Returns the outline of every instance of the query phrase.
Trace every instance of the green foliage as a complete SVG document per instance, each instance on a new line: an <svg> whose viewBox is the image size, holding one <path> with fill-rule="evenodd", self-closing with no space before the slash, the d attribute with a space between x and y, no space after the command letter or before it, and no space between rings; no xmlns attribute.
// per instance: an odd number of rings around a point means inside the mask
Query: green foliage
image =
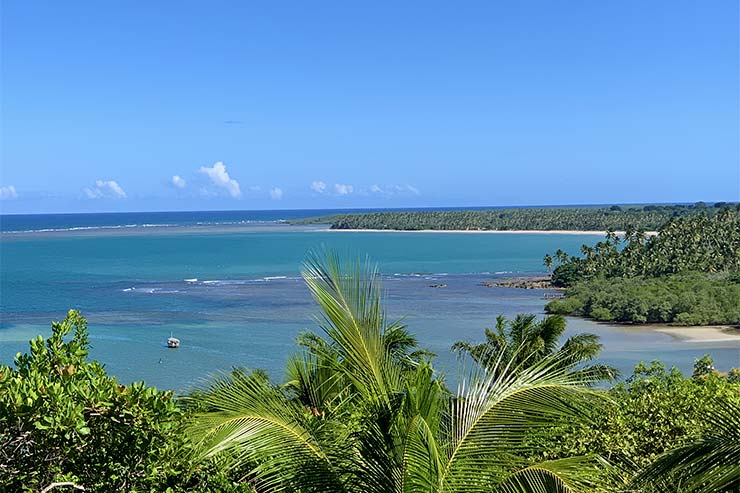
<svg viewBox="0 0 740 493"><path fill-rule="evenodd" d="M575 335L569 338L560 346L560 340L566 328L566 321L561 315L552 315L538 321L534 314L520 314L510 321L502 316L497 317L495 330L485 329L486 342L479 344L474 344L464 341L458 341L452 346L452 350L468 355L478 364L492 371L510 364L522 371L536 365L549 358L556 358L572 371L587 373L597 380L614 380L619 372L614 368L603 365L587 365L601 353L602 346L597 335L584 333Z"/></svg>
<svg viewBox="0 0 740 493"><path fill-rule="evenodd" d="M52 336L46 341L40 336L30 341L30 353L16 355L14 367L0 365L0 491L38 491L55 481L70 481L85 487L87 491L178 491L189 489L204 491L229 491L227 476L207 464L193 469L187 457L189 448L182 433L185 417L173 400L171 392L161 392L140 382L125 386L108 376L100 363L87 361L89 343L85 319L73 309L62 322L52 322Z"/></svg>
<svg viewBox="0 0 740 493"><path fill-rule="evenodd" d="M90 491L207 492L239 493L283 491L308 492L560 492L639 488L646 493L686 491L705 493L739 487L740 369L720 374L709 357L697 359L692 379L656 363L638 366L630 379L606 392L586 388L604 376L584 365L597 355L601 347L593 334L579 334L558 345L566 324L560 316L539 321L525 314L509 322L501 317L483 345L460 344L481 365L461 377L459 390L452 394L431 364L431 354L419 350L415 339L399 322L386 319L376 271L357 264L349 273L334 256L323 262L312 260L303 275L323 314L317 319L325 337L307 332L298 339L303 350L289 361L286 381L276 385L262 372L237 369L188 397L185 408L177 405L171 394L137 383L125 387L107 375L101 364L87 361L89 343L85 320L74 310L62 322L52 322L52 337L32 339L30 354L18 354L13 367L0 365L0 491L39 491L53 482L70 481Z"/></svg>
<svg viewBox="0 0 740 493"><path fill-rule="evenodd" d="M621 477L616 479L616 484L630 481L635 471L651 466L659 457L680 447L686 446L712 433L715 421L712 417L722 408L740 406L740 384L713 371L694 378L686 378L675 368L668 371L659 361L648 365L641 363L636 367L633 375L625 382L617 385L608 392L613 404L592 412L590 423L565 427L550 435L541 434L535 439L545 441L547 452L536 460L551 459L589 452L599 454L615 466ZM697 363L703 367L712 365L711 359L705 357ZM738 466L733 457L727 456L724 463ZM736 469L736 478L740 471Z"/></svg>
<svg viewBox="0 0 740 493"><path fill-rule="evenodd" d="M634 478L632 484L648 492L680 491L682 493L736 493L740 488L740 403L733 401L719 401L714 406L711 413L704 418L707 424L700 436L681 446L670 450L660 456Z"/></svg>
<svg viewBox="0 0 740 493"><path fill-rule="evenodd" d="M598 320L634 323L669 323L683 325L740 324L740 285L729 281L721 275L710 276L700 273L685 273L655 278L597 278L581 282L566 290L566 299L550 301L546 306L547 313L590 317Z"/></svg>
<svg viewBox="0 0 740 493"><path fill-rule="evenodd" d="M647 237L639 230L628 229L623 239L612 232L608 233L605 240L597 243L594 247L583 245L582 250L583 256L570 258L561 262L553 273L553 285L566 287L579 281L602 277L607 278L656 277L691 271L708 273L736 271L740 269L740 214L730 209L724 209L711 217L703 214L673 219L660 228L658 235Z"/></svg>
<svg viewBox="0 0 740 493"><path fill-rule="evenodd" d="M250 374L235 374L219 380L196 398L207 411L199 414L190 431L206 457L225 457L262 491L341 492L457 492L524 491L535 492L598 491L591 473L599 464L587 458L571 457L533 464L526 460L534 451L526 441L528 434L552 428L557 423L578 422L585 406L593 407L596 394L583 386L594 380L588 375L574 374L559 357L546 357L526 367L504 363L472 372L455 396L445 388L444 381L398 323L385 319L376 270L354 264L348 272L336 257L330 255L325 262L314 259L307 264L303 276L322 313L317 319L327 339L314 335L300 336L305 351L290 361L287 381L280 386Z"/></svg>
<svg viewBox="0 0 740 493"><path fill-rule="evenodd" d="M658 235L648 238L639 231L628 230L623 239L610 231L605 240L592 247L583 244L581 257L568 257L557 251L555 257L560 263L553 272L552 281L554 285L568 287L565 300L553 300L545 307L549 313L587 316L598 320L637 323L672 323L681 325L740 324L740 285L737 281L740 267L740 214L729 208L722 208L715 216L695 215L672 220L662 227Z"/></svg>
<svg viewBox="0 0 740 493"><path fill-rule="evenodd" d="M551 285L558 287L563 287L572 286L582 278L578 262L573 261L573 262L564 263L557 266L554 270L551 277Z"/></svg>
<svg viewBox="0 0 740 493"><path fill-rule="evenodd" d="M669 206L621 207L524 208L484 210L450 211L417 211L344 214L312 218L295 222L300 224L327 223L334 229L453 230L593 230L597 231L610 230L657 230L673 218L690 216L698 214L711 215L725 209L680 205Z"/></svg>

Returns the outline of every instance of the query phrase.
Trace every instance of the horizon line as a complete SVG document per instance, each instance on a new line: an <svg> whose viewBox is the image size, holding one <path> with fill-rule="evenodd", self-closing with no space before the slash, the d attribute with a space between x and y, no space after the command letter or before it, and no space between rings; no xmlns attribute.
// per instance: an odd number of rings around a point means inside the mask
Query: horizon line
<svg viewBox="0 0 740 493"><path fill-rule="evenodd" d="M70 215L113 214L156 213L164 214L169 213L225 212L260 212L283 211L291 212L298 211L356 211L360 212L369 211L412 211L435 210L484 210L488 209L495 210L502 209L573 208L583 208L613 206L622 206L631 207L644 206L693 205L699 203L712 204L721 203L736 204L740 202L731 200L723 201L719 201L661 202L639 202L621 203L617 202L603 203L557 204L521 205L497 205L475 206L470 205L452 206L422 206L400 207L363 207L331 208L309 208L245 209L198 209L176 210L140 210L118 211L88 211L66 212L36 212L32 213L16 212L0 212L0 216Z"/></svg>

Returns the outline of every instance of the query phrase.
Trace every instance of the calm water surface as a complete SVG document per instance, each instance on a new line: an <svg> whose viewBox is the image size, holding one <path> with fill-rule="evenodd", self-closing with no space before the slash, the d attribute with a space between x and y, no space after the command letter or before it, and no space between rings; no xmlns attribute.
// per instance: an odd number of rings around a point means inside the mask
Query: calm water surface
<svg viewBox="0 0 740 493"><path fill-rule="evenodd" d="M139 226L1 235L0 240L0 362L9 363L17 351L26 351L30 337L49 333L48 321L62 318L68 308L78 308L88 317L94 357L105 363L109 371L124 381L143 380L160 387L186 389L214 372L236 366L264 368L278 379L299 331L314 330L317 311L299 275L300 266L311 249L329 248L351 255L371 256L379 265L387 295L387 306L391 317L403 317L423 346L438 354L438 366L453 374L458 364L448 348L457 340L477 341L500 313L511 317L520 312L543 313L543 291L484 287L480 282L517 273L540 273L542 255L560 248L574 254L582 243L596 243L598 235L371 233L328 232L309 227L247 222L229 230L212 224L194 230L191 223L160 229ZM569 321L569 334L586 331L600 334L605 347L602 360L628 373L638 361L658 358L689 372L694 358L709 351L721 368L740 364L740 343L687 343L658 332L602 325L575 318ZM166 350L163 342L172 333L183 341L180 350ZM430 288L430 284L447 284L445 289Z"/></svg>

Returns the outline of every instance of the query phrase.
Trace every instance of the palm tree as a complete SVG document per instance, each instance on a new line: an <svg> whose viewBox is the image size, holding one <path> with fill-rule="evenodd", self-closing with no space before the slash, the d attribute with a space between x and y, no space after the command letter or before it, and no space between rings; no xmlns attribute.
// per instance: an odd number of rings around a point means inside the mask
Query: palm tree
<svg viewBox="0 0 740 493"><path fill-rule="evenodd" d="M732 400L719 400L714 413L705 417L709 425L709 431L698 439L663 454L636 476L633 482L635 487L647 492L666 493L732 493L740 490L740 403Z"/></svg>
<svg viewBox="0 0 740 493"><path fill-rule="evenodd" d="M546 254L543 259L543 263L547 268L549 273L550 271L551 273L553 263L553 259L551 255L550 254Z"/></svg>
<svg viewBox="0 0 740 493"><path fill-rule="evenodd" d="M566 319L560 315L550 315L538 322L535 314L520 314L513 320L509 321L502 315L497 317L495 330L485 329L486 341L480 344L474 344L459 340L452 346L452 350L467 354L479 365L491 369L496 365L497 355L503 354L504 359L513 363L515 367L522 369L536 365L543 361L554 357L567 368L582 374L588 374L599 380L614 380L618 375L617 369L604 365L585 365L590 361L594 360L600 353L603 347L597 335L584 333L570 337L558 348L559 342L566 328Z"/></svg>
<svg viewBox="0 0 740 493"><path fill-rule="evenodd" d="M389 322L385 316L377 271L358 262L348 271L334 254L322 260L312 256L302 274L322 312L317 321L326 337L302 336L304 352L290 361L286 385L274 385L265 379L239 373L216 380L199 398L208 411L196 416L190 431L204 457L218 456L230 462L258 492L287 491L378 492L503 492L598 491L594 472L601 464L593 459L579 457L533 464L528 459L537 448L529 438L537 431L566 422L577 422L583 416L582 407L598 397L585 386L594 381L591 375L570 373L560 357L546 357L524 369L500 354L490 368L481 367L460 380L457 392L451 393L432 366L429 357L417 352L415 341L407 339L399 322Z"/></svg>
<svg viewBox="0 0 740 493"><path fill-rule="evenodd" d="M569 255L562 250L563 249L557 249L555 253L555 257L562 265L562 263L566 263L569 259Z"/></svg>

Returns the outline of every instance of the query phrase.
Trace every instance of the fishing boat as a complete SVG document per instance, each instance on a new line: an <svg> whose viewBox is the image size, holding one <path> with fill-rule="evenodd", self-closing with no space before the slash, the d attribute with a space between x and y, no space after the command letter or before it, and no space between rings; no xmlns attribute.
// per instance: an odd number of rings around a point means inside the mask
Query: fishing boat
<svg viewBox="0 0 740 493"><path fill-rule="evenodd" d="M167 347L170 348L179 348L180 346L180 340L172 336L172 333L171 335L167 340Z"/></svg>

